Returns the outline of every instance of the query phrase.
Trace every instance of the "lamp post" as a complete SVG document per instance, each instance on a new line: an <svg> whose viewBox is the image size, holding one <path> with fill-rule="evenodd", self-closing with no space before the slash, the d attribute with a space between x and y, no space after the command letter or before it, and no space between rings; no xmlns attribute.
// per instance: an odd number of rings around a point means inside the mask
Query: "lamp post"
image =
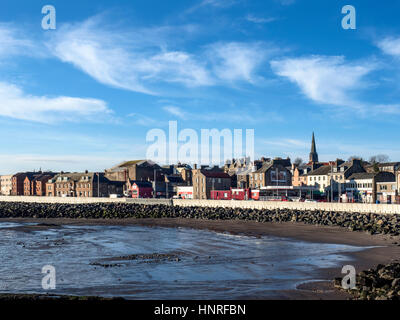
<svg viewBox="0 0 400 320"><path fill-rule="evenodd" d="M154 169L154 187L153 194L153 198L156 198L156 173L157 169Z"/></svg>
<svg viewBox="0 0 400 320"><path fill-rule="evenodd" d="M332 181L333 175L333 165L331 162L331 175L330 180L331 196L331 202L333 202L333 185Z"/></svg>
<svg viewBox="0 0 400 320"><path fill-rule="evenodd" d="M153 198L157 198L157 184L156 186L157 180L157 174L156 176L157 171L163 171L160 169L154 169L154 191Z"/></svg>

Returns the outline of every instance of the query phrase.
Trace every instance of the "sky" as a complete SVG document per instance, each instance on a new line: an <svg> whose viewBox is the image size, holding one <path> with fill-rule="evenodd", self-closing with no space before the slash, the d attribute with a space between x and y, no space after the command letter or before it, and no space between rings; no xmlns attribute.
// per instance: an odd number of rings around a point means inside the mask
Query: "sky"
<svg viewBox="0 0 400 320"><path fill-rule="evenodd" d="M54 170L60 171L103 170L125 160L145 158L149 145L145 138L150 130L159 129L168 132L169 121L178 121L178 130L191 129L200 133L201 129L254 129L255 157L287 157L308 159L313 131L315 132L320 161L325 161L357 155L366 159L375 154L387 154L392 161L400 161L399 141L400 99L400 2L360 0L341 1L299 0L157 0L71 1L2 0L0 8L0 174L29 170ZM350 4L356 9L356 29L342 29L342 7ZM56 10L56 29L42 29L42 8L51 4Z"/></svg>

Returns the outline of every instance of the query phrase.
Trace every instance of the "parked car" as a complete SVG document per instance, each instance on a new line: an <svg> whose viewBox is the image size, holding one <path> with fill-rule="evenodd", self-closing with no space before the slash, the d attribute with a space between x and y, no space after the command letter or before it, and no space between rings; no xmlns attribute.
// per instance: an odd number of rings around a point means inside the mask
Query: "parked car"
<svg viewBox="0 0 400 320"><path fill-rule="evenodd" d="M316 203L319 201L311 199L306 199L305 202L308 203Z"/></svg>

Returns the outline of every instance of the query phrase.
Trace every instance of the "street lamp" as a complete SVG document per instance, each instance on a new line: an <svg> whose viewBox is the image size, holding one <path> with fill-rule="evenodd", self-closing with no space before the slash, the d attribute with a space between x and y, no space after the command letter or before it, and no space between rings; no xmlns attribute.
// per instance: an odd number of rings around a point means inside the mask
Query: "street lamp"
<svg viewBox="0 0 400 320"><path fill-rule="evenodd" d="M331 162L331 174L330 181L330 185L331 191L330 189L331 193L331 202L333 202L333 185L332 181L333 175L333 165Z"/></svg>
<svg viewBox="0 0 400 320"><path fill-rule="evenodd" d="M154 169L154 191L153 198L156 198L157 197L157 193L156 191L157 187L156 182L157 184L157 177L156 175L157 171L163 171L160 169Z"/></svg>

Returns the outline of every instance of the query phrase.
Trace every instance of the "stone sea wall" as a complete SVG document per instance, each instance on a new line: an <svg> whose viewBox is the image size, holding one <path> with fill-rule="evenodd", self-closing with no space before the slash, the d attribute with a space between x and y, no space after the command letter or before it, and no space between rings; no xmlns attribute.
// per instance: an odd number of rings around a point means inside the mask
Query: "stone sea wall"
<svg viewBox="0 0 400 320"><path fill-rule="evenodd" d="M172 205L173 204L172 200L166 199L143 199L121 198L90 198L68 197L49 197L27 196L0 196L0 202L11 202L34 203L38 203L61 204L82 204L105 203L128 203L145 204L150 205L155 204Z"/></svg>
<svg viewBox="0 0 400 320"><path fill-rule="evenodd" d="M175 199L171 200L163 199L141 199L119 198L115 199L107 198L72 198L50 197L28 197L20 196L16 197L10 196L1 196L0 202L16 202L39 203L79 204L102 203L134 203L148 205L159 204L182 207L210 207L233 208L268 210L282 209L314 211L339 212L359 213L394 214L400 214L400 205L396 204L367 204L345 203L316 203L294 202L241 201L205 200L191 200Z"/></svg>
<svg viewBox="0 0 400 320"><path fill-rule="evenodd" d="M236 220L264 222L298 222L315 225L338 226L354 231L360 231L375 234L381 234L400 235L400 215L396 214L386 215L371 213L354 213L329 211L280 209L262 209L218 207L199 207L175 206L160 204L121 203L115 202L77 204L59 203L13 202L4 202L0 203L0 218L24 217L29 218L59 218L114 219L137 218L184 218L208 220Z"/></svg>
<svg viewBox="0 0 400 320"><path fill-rule="evenodd" d="M356 289L346 290L354 296L354 300L400 300L400 263L395 262L387 265L379 265L375 268L370 269L359 273L356 278ZM337 278L335 281L335 286L340 290L342 290L342 278Z"/></svg>
<svg viewBox="0 0 400 320"><path fill-rule="evenodd" d="M214 207L236 208L257 209L268 209L270 210L279 209L321 211L333 212L366 213L389 214L400 214L400 205L396 204L369 204L347 203L317 203L295 202L265 201L234 201L212 200L186 200L174 199L172 203L176 206Z"/></svg>

